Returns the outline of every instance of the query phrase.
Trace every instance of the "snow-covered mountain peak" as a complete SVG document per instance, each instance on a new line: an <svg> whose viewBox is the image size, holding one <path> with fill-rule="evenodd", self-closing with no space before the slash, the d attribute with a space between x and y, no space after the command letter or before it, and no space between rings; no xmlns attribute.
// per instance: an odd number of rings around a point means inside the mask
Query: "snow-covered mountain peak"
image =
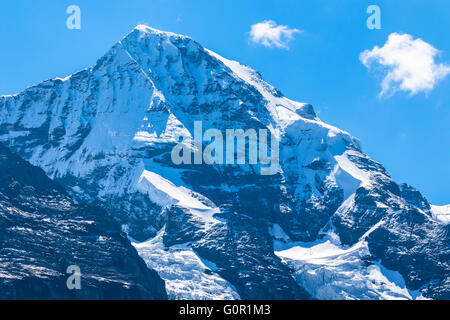
<svg viewBox="0 0 450 320"><path fill-rule="evenodd" d="M162 35L167 36L182 38L187 38L191 39L191 38L185 35L177 34L172 32L166 31L161 30L153 28L144 24L138 24L133 30L133 31L136 30L142 33L149 34L153 34L157 35L162 36Z"/></svg>
<svg viewBox="0 0 450 320"><path fill-rule="evenodd" d="M310 285L318 282L314 275L290 258L283 264L274 251L272 225L278 225L292 245L311 243L331 234L347 247L355 246L363 237L368 249L359 251L357 267L367 276L366 264L380 263L388 269L400 272L408 288L436 296L448 294L438 286L445 286L447 266L439 263L439 258L419 248L434 248L448 255L447 225L433 221L429 206L417 190L397 185L382 166L363 153L359 141L348 133L319 120L311 105L291 100L265 81L257 71L205 49L193 39L140 25L120 41L91 67L66 78L46 81L15 96L0 97L0 141L64 185L78 202L94 202L103 206L119 221L131 238L142 242L158 236L158 241L148 241L145 256L155 260L149 265L164 265L163 272L174 282L172 288L201 284L202 289L212 279L225 290L237 289L229 295L245 298L298 298L307 296L302 288L305 271ZM260 165L239 165L173 164L171 153L180 136L193 138L195 121L202 121L203 130L216 129L224 133L226 129L266 129L279 140L279 169L274 176L260 176ZM172 248L172 260L176 261L180 250L173 248L182 244L182 253L192 255L198 279L173 279L178 264L169 263L162 246ZM422 270L411 269L411 262L402 254L414 247L410 254L428 266ZM213 263L214 277L203 276L201 258ZM332 290L344 290L343 294L330 293L329 297L346 296L356 298L338 281ZM340 272L323 265L325 274ZM289 268L298 272L297 284ZM365 291L366 277L360 283ZM155 255L148 254L155 248Z"/></svg>

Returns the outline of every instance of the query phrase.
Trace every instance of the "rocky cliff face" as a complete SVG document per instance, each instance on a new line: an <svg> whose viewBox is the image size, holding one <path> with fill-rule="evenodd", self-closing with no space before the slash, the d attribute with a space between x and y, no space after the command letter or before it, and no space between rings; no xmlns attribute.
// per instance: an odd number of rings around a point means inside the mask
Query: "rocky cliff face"
<svg viewBox="0 0 450 320"><path fill-rule="evenodd" d="M32 166L0 145L0 299L162 299L167 298L163 282L154 271L148 269L118 225L103 209L75 204L61 185L49 179L41 169ZM77 265L81 272L81 290L69 290L66 281L72 273L66 274L68 266Z"/></svg>
<svg viewBox="0 0 450 320"><path fill-rule="evenodd" d="M139 26L115 46L92 67L64 79L51 79L15 95L0 98L0 140L67 188L71 196L81 203L94 203L108 210L134 240L141 257L164 278L171 298L289 299L314 298L448 298L449 264L448 225L435 219L430 206L417 190L395 183L381 165L364 154L358 140L347 133L321 122L310 105L289 100L280 91L266 83L256 71L205 49L191 38ZM213 128L223 132L227 129L267 129L280 143L280 165L275 175L260 175L261 165L208 165L204 164L176 165L171 161L171 151L183 135L187 147L194 151L198 148L193 141L195 121L201 121L204 131Z"/></svg>

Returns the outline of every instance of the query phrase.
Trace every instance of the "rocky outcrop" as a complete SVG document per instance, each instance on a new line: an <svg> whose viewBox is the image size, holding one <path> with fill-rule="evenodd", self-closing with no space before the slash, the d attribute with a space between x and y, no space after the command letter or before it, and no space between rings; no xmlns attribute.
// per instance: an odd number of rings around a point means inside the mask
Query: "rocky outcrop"
<svg viewBox="0 0 450 320"><path fill-rule="evenodd" d="M42 170L29 164L0 144L0 299L166 299L164 283L154 271L148 269L116 222L101 208L76 204L61 185L49 179ZM69 290L66 282L73 272L66 274L68 266L77 265L81 272L81 289Z"/></svg>

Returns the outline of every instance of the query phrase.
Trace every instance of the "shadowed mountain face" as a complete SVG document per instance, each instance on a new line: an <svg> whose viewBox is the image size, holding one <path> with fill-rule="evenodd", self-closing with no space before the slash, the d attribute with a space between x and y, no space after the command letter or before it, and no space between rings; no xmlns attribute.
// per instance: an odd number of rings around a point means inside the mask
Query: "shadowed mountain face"
<svg viewBox="0 0 450 320"><path fill-rule="evenodd" d="M61 185L49 179L42 170L29 164L0 145L0 299L166 299L164 283L155 272L147 268L144 263L121 230L119 226L102 208L76 205ZM72 273L66 274L67 268L72 265L77 265L81 271L81 290L69 290L66 284L67 279Z"/></svg>
<svg viewBox="0 0 450 320"><path fill-rule="evenodd" d="M91 67L64 79L49 80L13 96L0 97L0 139L14 151L63 185L78 203L93 203L106 209L121 224L146 262L163 277L170 298L290 299L315 298L334 299L449 298L449 225L436 219L430 206L416 189L395 183L382 166L364 154L358 139L321 121L310 105L289 100L280 91L266 83L255 70L219 56L188 37L138 26ZM217 129L224 133L226 129L267 129L280 143L280 166L273 176L260 175L261 165L173 164L170 153L182 135L187 149L194 150L198 147L192 142L195 121L201 121L204 130Z"/></svg>

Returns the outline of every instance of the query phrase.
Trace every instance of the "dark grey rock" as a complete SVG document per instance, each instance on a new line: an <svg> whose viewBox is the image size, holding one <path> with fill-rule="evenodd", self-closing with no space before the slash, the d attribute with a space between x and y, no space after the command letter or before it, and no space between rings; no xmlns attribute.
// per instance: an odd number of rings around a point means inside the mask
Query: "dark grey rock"
<svg viewBox="0 0 450 320"><path fill-rule="evenodd" d="M61 185L49 179L42 170L29 164L0 145L0 299L167 299L164 283L154 271L148 269L118 224L101 208L75 204ZM70 274L66 274L67 268L72 265L77 265L81 270L81 290L69 290L66 285L66 281Z"/></svg>

